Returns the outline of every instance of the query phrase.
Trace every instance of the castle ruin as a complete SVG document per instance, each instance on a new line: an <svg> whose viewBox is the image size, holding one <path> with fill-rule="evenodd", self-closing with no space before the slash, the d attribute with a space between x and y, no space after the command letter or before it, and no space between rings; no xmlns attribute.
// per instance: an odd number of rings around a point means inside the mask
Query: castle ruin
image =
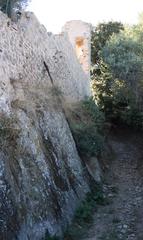
<svg viewBox="0 0 143 240"><path fill-rule="evenodd" d="M90 73L91 55L91 24L89 24L79 20L74 20L66 23L62 30L68 34L69 41L70 41L76 53L78 59L82 67L88 78L89 80L90 78Z"/></svg>
<svg viewBox="0 0 143 240"><path fill-rule="evenodd" d="M0 240L9 240L13 239L26 240L41 240L46 234L54 236L61 236L67 225L71 222L76 208L89 190L89 180L86 176L82 161L79 156L76 147L59 95L67 103L75 103L82 100L87 96L90 96L90 81L89 76L90 54L89 40L90 32L87 24L78 22L76 28L74 20L70 27L68 33L64 32L58 35L49 34L44 26L39 23L33 13L23 13L18 23L14 23L4 14L0 11L0 128L1 132L0 145L0 232ZM75 54L74 49L76 49L77 55Z"/></svg>

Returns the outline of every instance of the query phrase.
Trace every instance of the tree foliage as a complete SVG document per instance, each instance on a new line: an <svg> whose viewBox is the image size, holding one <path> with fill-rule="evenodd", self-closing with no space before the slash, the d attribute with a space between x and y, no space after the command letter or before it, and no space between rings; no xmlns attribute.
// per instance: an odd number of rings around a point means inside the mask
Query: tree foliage
<svg viewBox="0 0 143 240"><path fill-rule="evenodd" d="M143 21L141 16L140 21L138 25L122 27L124 26L121 24L114 24L114 27L110 29L109 25L111 25L110 22L105 25L100 24L100 32L98 26L93 33L92 39L92 69L91 73L92 79L92 85L94 97L101 109L105 111L105 114L114 118L119 118L128 123L138 126L143 126L143 110L142 112L143 104Z"/></svg>
<svg viewBox="0 0 143 240"><path fill-rule="evenodd" d="M97 63L100 59L100 52L105 45L106 43L114 33L116 34L120 32L120 31L124 29L124 27L122 23L118 22L111 22L113 21L106 23L101 23L96 27L94 29L92 33L91 47L92 49L91 53L92 61L93 64Z"/></svg>
<svg viewBox="0 0 143 240"><path fill-rule="evenodd" d="M106 112L108 107L109 104L111 109L111 104L110 97L112 93L111 92L111 85L113 81L113 77L109 68L103 61L100 61L100 65L97 65L93 67L92 74L92 88L95 100L96 100L96 102L100 107L100 108ZM109 103L110 101L110 105Z"/></svg>
<svg viewBox="0 0 143 240"><path fill-rule="evenodd" d="M135 97L135 101L138 102L141 94L143 78L143 44L137 41L132 38L127 37L122 34L120 34L120 35L112 37L108 43L106 44L102 50L102 56L104 60L109 66L115 79L123 80L128 87L133 91Z"/></svg>

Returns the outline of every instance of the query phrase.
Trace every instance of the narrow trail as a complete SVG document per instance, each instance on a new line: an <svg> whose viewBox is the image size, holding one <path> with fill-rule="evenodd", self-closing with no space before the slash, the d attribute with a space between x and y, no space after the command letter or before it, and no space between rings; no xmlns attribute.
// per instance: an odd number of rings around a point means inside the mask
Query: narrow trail
<svg viewBox="0 0 143 240"><path fill-rule="evenodd" d="M143 240L143 135L139 133L133 132L127 129L122 128L120 129L114 129L111 133L109 138L109 142L115 154L114 158L106 173L105 178L104 191L110 200L108 205L103 206L99 206L97 211L94 217L94 222L87 234L87 237L83 238L85 240L119 240L117 239L126 240Z"/></svg>

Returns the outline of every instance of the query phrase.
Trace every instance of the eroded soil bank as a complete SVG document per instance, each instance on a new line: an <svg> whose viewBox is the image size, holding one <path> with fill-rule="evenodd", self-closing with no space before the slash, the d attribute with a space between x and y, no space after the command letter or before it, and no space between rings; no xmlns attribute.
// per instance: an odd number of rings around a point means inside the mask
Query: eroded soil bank
<svg viewBox="0 0 143 240"><path fill-rule="evenodd" d="M81 238L87 240L119 240L117 239L126 240L143 240L143 134L123 127L118 127L114 126L109 135L109 142L112 147L114 154L113 159L105 174L105 182L103 187L105 193L109 199L109 204L104 206L99 206L95 214L94 218L94 222L88 232L86 237Z"/></svg>

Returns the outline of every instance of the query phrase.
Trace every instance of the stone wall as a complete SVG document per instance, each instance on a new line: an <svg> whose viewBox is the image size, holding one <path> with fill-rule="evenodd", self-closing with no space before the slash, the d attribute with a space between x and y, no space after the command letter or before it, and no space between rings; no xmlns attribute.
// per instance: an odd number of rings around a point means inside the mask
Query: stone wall
<svg viewBox="0 0 143 240"><path fill-rule="evenodd" d="M68 103L79 101L90 94L89 87L89 82L81 67L65 34L55 36L47 32L45 28L40 24L32 13L25 13L17 24L12 23L4 14L0 13L0 239L5 240L17 239L22 240L39 240L46 235L61 235L68 223L70 223L76 208L85 195L89 190L87 174L83 163L79 157L76 148L68 123L65 116L61 101L61 96Z"/></svg>
<svg viewBox="0 0 143 240"><path fill-rule="evenodd" d="M90 74L91 56L91 24L89 24L79 20L75 20L67 22L63 28L63 32L66 32L75 52L76 52L77 57L83 69L87 76L89 81L90 81Z"/></svg>
<svg viewBox="0 0 143 240"><path fill-rule="evenodd" d="M2 15L3 21L1 21L0 35L1 39L1 66L7 62L6 70L8 75L12 78L19 78L19 74L26 84L31 84L36 81L41 85L41 78L44 77L40 75L45 71L45 76L49 72L53 82L54 82L55 86L59 87L68 102L81 100L86 96L90 96L90 82L89 80L82 70L80 65L75 55L71 45L65 33L55 36L51 33L47 33L46 29L41 25L39 23L32 13L26 13L21 19L17 25L9 23L10 21L3 16ZM39 74L37 74L37 70ZM48 86L48 79L47 84Z"/></svg>

